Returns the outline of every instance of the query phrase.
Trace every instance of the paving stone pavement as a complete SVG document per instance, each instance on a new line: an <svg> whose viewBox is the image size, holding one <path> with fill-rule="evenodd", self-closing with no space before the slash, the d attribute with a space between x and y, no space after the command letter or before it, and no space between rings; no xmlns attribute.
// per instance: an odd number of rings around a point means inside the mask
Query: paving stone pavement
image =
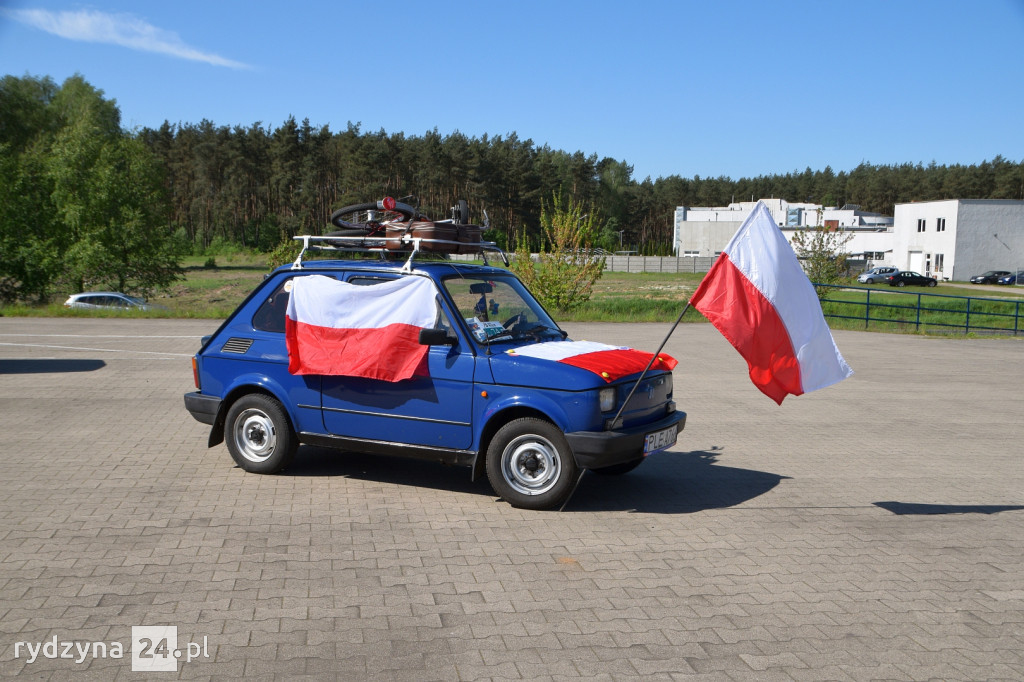
<svg viewBox="0 0 1024 682"><path fill-rule="evenodd" d="M475 680L479 679L710 680L1024 680L1024 431L1024 342L836 332L837 343L857 375L836 386L775 405L750 385L744 362L708 324L681 325L665 348L681 361L675 373L676 400L690 417L676 447L621 478L586 475L565 512L522 512L496 499L486 482L470 483L467 469L303 447L287 475L255 476L235 468L224 446L206 449L207 428L185 413L181 396L193 386L189 356L217 323L191 320L0 319L0 675L48 680L203 679ZM196 660L175 662L176 672L131 672L132 626L175 626L179 650L195 644ZM669 325L568 324L571 336L654 349ZM108 655L47 658L43 644L59 655L62 642L105 643Z"/></svg>

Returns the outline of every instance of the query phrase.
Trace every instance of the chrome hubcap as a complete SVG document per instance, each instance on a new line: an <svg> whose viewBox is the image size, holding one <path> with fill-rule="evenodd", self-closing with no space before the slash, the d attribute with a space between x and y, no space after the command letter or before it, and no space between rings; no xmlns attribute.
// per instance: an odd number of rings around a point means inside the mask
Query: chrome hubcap
<svg viewBox="0 0 1024 682"><path fill-rule="evenodd" d="M514 439L503 451L501 466L504 479L517 493L528 495L537 495L545 493L557 483L560 473L560 458L556 449L548 440L536 435L527 435Z"/></svg>
<svg viewBox="0 0 1024 682"><path fill-rule="evenodd" d="M264 413L258 410L250 409L241 413L235 423L234 438L239 451L247 459L253 462L262 462L273 455L277 442L277 435L272 420Z"/></svg>

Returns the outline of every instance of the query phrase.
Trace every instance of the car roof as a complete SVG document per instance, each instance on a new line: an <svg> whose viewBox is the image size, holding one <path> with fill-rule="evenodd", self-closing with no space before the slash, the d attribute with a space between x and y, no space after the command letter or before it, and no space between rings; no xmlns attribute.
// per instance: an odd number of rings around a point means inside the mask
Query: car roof
<svg viewBox="0 0 1024 682"><path fill-rule="evenodd" d="M73 298L84 296L100 295L130 297L128 295L121 292L107 291L89 291L87 292L82 292L69 295Z"/></svg>

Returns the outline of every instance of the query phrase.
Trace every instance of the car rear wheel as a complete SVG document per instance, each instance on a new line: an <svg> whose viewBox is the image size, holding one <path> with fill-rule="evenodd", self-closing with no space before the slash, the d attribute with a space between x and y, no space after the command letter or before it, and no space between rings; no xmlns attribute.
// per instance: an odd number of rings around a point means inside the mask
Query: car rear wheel
<svg viewBox="0 0 1024 682"><path fill-rule="evenodd" d="M902 281L898 281L896 284L897 287L903 287L905 286L905 282L901 280Z"/></svg>
<svg viewBox="0 0 1024 682"><path fill-rule="evenodd" d="M528 417L512 421L500 428L489 445L486 456L486 468L488 479L497 494L515 507L540 510L559 506L567 500L575 484L578 471L569 445L561 431L550 422L536 418Z"/></svg>
<svg viewBox="0 0 1024 682"><path fill-rule="evenodd" d="M270 474L280 472L290 464L294 457L297 447L297 440L281 404L272 397L261 394L249 394L236 401L229 410L226 419L226 439L229 452L238 466L248 472Z"/></svg>

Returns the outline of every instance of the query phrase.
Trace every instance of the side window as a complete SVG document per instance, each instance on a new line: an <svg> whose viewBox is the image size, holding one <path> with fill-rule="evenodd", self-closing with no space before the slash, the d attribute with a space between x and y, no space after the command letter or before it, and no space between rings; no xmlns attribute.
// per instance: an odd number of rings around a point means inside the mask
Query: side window
<svg viewBox="0 0 1024 682"><path fill-rule="evenodd" d="M373 285L388 281L393 278L376 277L370 276L354 276L347 280L348 283L355 285L364 286Z"/></svg>
<svg viewBox="0 0 1024 682"><path fill-rule="evenodd" d="M281 283L264 301L253 317L252 323L255 330L270 332L285 332L285 321L290 289L291 277Z"/></svg>

